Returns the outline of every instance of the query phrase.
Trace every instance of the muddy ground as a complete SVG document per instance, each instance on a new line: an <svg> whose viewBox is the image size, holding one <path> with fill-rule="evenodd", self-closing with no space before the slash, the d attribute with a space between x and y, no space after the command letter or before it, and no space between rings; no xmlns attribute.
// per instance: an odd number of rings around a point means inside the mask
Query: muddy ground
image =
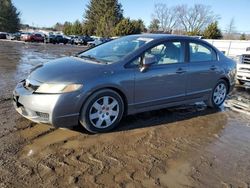
<svg viewBox="0 0 250 188"><path fill-rule="evenodd" d="M189 105L181 107L161 110L134 115L123 119L120 126L114 131L110 133L93 135L86 132L81 128L77 127L72 130L62 129L55 129L47 125L33 123L23 118L14 111L12 104L11 93L17 82L25 77L33 66L39 63L62 56L71 55L83 50L82 47L58 45L29 44L0 41L0 187L135 187L223 187L228 188L235 187L250 188L250 117L249 113L250 95L250 90L238 85L224 107L219 110L208 109L203 104ZM236 104L241 103L240 109Z"/></svg>

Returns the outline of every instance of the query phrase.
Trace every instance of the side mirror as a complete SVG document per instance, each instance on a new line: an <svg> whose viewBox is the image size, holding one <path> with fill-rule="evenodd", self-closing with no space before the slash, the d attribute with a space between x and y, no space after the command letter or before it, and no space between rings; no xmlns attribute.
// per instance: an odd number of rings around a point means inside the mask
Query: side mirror
<svg viewBox="0 0 250 188"><path fill-rule="evenodd" d="M142 63L142 65L140 69L141 72L145 72L152 64L156 63L156 61L157 61L155 56L151 55L148 55L144 57Z"/></svg>

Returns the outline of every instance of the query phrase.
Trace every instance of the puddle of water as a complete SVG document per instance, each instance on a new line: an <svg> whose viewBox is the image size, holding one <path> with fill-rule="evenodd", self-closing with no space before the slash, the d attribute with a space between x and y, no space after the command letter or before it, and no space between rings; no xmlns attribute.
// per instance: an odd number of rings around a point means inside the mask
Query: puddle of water
<svg viewBox="0 0 250 188"><path fill-rule="evenodd" d="M77 54L75 53L82 51L82 49L78 47L70 46L52 45L48 45L29 43L18 43L5 41L1 41L0 52L0 95L5 97L11 94L18 81L25 79L29 73L32 68L33 67L40 63L44 63L56 58L63 57L67 55Z"/></svg>
<svg viewBox="0 0 250 188"><path fill-rule="evenodd" d="M38 153L45 148L56 143L59 143L69 139L80 135L80 133L74 131L63 129L56 129L56 130L50 133L40 137L34 140L31 145L27 145L21 152L22 157L23 156L27 156L29 157ZM30 136L32 133L31 131Z"/></svg>
<svg viewBox="0 0 250 188"><path fill-rule="evenodd" d="M197 160L192 161L194 162L198 173L196 177L202 185L220 185L220 181L226 187L248 187L246 182L250 182L249 175L249 171L250 167L249 163L250 149L250 129L248 128L250 120L250 117L243 114L231 111L227 111L227 116L228 120L227 125L221 132L219 137L205 146L202 150L197 153L196 156ZM202 159L198 159L199 155Z"/></svg>
<svg viewBox="0 0 250 188"><path fill-rule="evenodd" d="M169 160L168 170L166 174L161 174L159 175L159 179L161 183L161 185L168 187L192 187L192 184L189 177L188 176L191 170L191 167L189 163L179 160L178 161L174 160L170 161Z"/></svg>

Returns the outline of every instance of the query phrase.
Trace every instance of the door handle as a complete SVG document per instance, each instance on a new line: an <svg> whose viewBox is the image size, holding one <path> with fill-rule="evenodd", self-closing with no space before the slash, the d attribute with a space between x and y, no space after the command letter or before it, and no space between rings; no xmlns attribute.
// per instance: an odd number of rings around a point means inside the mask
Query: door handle
<svg viewBox="0 0 250 188"><path fill-rule="evenodd" d="M210 67L210 70L214 70L213 71L217 69L218 68L214 65Z"/></svg>
<svg viewBox="0 0 250 188"><path fill-rule="evenodd" d="M176 71L177 74L181 74L186 72L186 70L182 68L178 68Z"/></svg>

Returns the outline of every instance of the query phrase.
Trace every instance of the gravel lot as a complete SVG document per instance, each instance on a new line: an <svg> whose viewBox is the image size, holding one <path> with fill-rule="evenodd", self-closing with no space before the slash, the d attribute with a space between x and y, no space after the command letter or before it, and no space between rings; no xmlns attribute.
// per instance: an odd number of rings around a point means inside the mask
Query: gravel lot
<svg viewBox="0 0 250 188"><path fill-rule="evenodd" d="M110 133L93 135L86 133L82 128L77 127L72 130L62 129L55 129L47 125L33 123L23 118L16 113L12 105L11 93L18 81L26 77L30 69L37 64L59 57L71 55L81 51L82 47L66 45L53 45L20 43L0 41L0 187L56 187L172 187L237 187L250 188L250 106L250 90L244 87L237 86L224 107L217 111L206 108L203 104L189 105L176 108L166 109L129 116L123 120L117 129ZM237 106L238 103L245 104L244 108Z"/></svg>

